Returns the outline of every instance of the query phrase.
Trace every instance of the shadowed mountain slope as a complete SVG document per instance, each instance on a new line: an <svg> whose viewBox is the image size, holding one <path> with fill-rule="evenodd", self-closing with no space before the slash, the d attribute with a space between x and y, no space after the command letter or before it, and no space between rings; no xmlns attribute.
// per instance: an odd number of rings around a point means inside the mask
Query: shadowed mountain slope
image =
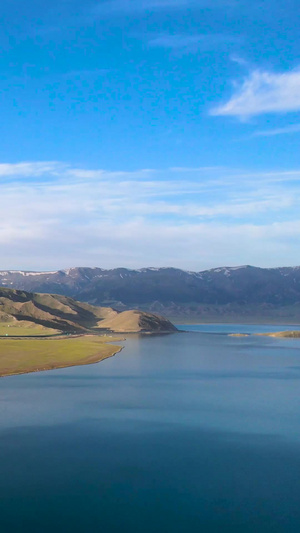
<svg viewBox="0 0 300 533"><path fill-rule="evenodd" d="M200 272L189 272L173 268L147 268L136 270L121 268L109 270L98 268L74 268L53 272L0 271L0 286L12 287L37 292L64 294L85 302L102 306L111 306L119 310L134 308L146 311L155 312L168 316L204 317L229 318L253 316L269 317L300 318L300 267L287 267L266 269L249 266L217 268Z"/></svg>

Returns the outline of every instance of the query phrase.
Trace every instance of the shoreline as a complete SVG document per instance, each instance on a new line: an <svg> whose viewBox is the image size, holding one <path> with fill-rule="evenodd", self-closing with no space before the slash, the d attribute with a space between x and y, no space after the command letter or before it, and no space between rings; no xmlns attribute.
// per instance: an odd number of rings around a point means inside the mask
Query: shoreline
<svg viewBox="0 0 300 533"><path fill-rule="evenodd" d="M238 319L226 320L221 321L219 318L219 320L209 319L205 320L193 319L189 320L183 318L180 322L180 319L170 317L170 319L175 326L180 326L189 325L193 326L210 325L243 325L247 326L251 325L256 326L296 326L300 328L300 321L297 322L285 320L261 320L257 319L249 320L245 319L245 320Z"/></svg>
<svg viewBox="0 0 300 533"><path fill-rule="evenodd" d="M19 361L23 368L15 368L9 364L9 360L4 368L0 369L0 378L53 370L99 363L119 353L123 350L124 346L119 346L111 344L114 340L116 342L125 341L124 337L115 339L109 338L104 340L97 345L96 353L90 353L85 356L76 358L77 354L74 355L74 359L69 360L65 358L60 361L56 359L58 356L56 352L53 357L53 360L43 361L43 357L47 356L47 352L43 352L43 346L40 346L41 350L35 354L37 360L33 362L23 361L24 353L11 355L13 364L19 355ZM94 341L100 336L87 334L71 337L67 337L63 339L40 339L40 342L47 343L46 349L48 346L48 342L52 343L52 340L61 341L64 343L79 339L81 344L85 342L87 337L91 346L75 346L80 353L89 348L95 350ZM10 339L6 337L3 341L18 343L18 348L20 340L27 340L26 344L33 340L35 345L39 344L39 339L33 338L29 338L25 339L12 337ZM68 345L68 356L72 355L72 351ZM15 348L14 344L9 348ZM10 351L7 349L6 353ZM1 364L1 356L0 361Z"/></svg>

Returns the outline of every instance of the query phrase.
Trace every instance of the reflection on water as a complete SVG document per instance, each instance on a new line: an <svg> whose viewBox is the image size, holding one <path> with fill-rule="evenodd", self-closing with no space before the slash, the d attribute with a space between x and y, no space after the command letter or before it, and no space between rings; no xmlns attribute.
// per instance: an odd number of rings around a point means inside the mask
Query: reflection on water
<svg viewBox="0 0 300 533"><path fill-rule="evenodd" d="M300 340L262 337L229 337L224 333L259 331L262 327L225 325L225 329L215 326L183 326L190 332L158 337L132 338L126 341L124 350L118 355L99 364L7 378L0 380L0 464L1 468L0 489L1 532L117 532L127 530L136 532L219 532L295 532L300 530L300 512L299 508L300 424L299 380L300 376ZM268 326L263 331L274 330Z"/></svg>

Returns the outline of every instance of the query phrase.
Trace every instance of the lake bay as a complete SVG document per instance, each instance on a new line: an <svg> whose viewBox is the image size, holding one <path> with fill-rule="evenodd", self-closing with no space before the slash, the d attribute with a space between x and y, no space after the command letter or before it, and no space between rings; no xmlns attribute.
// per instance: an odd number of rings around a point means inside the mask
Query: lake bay
<svg viewBox="0 0 300 533"><path fill-rule="evenodd" d="M300 373L300 340L263 337L229 337L227 333L249 333L298 328L287 326L216 325L182 326L184 332L163 336L129 336L121 353L98 364L4 378L0 382L0 516L1 532L98 532L112 533L124 531L143 532L300 532L300 408L299 395Z"/></svg>

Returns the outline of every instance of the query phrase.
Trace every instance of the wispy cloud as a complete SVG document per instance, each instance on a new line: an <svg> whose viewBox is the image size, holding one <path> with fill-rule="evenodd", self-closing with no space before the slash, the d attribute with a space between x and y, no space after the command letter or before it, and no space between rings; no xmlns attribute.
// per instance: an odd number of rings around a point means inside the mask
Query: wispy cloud
<svg viewBox="0 0 300 533"><path fill-rule="evenodd" d="M254 132L253 136L257 137L258 136L266 137L271 136L285 135L288 134L300 132L300 124L296 124L285 127L275 129L256 131L258 132Z"/></svg>
<svg viewBox="0 0 300 533"><path fill-rule="evenodd" d="M241 85L235 84L235 91L232 97L226 103L215 108L211 112L212 115L221 116L235 116L240 118L269 113L284 113L300 111L300 70L296 69L285 73L275 73L258 70L253 71L243 82Z"/></svg>
<svg viewBox="0 0 300 533"><path fill-rule="evenodd" d="M275 265L281 262L280 254L284 254L288 263L297 263L300 237L299 222L300 189L298 183L300 171L254 173L219 167L202 168L146 169L132 171L115 171L79 168L60 162L24 162L0 165L1 191L0 242L2 253L2 268L50 269L82 264L108 267L122 265L134 267L149 264L164 266L172 264L183 268L200 269L225 263L232 264L256 263L262 265ZM281 221L274 225L274 219Z"/></svg>
<svg viewBox="0 0 300 533"><path fill-rule="evenodd" d="M241 66L242 67L249 67L249 65L248 61L244 58L240 56L235 53L230 56L230 60L235 63Z"/></svg>
<svg viewBox="0 0 300 533"><path fill-rule="evenodd" d="M149 39L148 43L150 47L157 47L168 48L174 50L186 51L189 52L193 50L208 50L213 49L218 46L232 42L236 42L237 38L226 34L196 34L192 35L182 34L161 34Z"/></svg>
<svg viewBox="0 0 300 533"><path fill-rule="evenodd" d="M60 175L66 169L66 165L58 162L53 161L47 162L32 162L10 163L0 163L0 177L39 177L43 175Z"/></svg>

